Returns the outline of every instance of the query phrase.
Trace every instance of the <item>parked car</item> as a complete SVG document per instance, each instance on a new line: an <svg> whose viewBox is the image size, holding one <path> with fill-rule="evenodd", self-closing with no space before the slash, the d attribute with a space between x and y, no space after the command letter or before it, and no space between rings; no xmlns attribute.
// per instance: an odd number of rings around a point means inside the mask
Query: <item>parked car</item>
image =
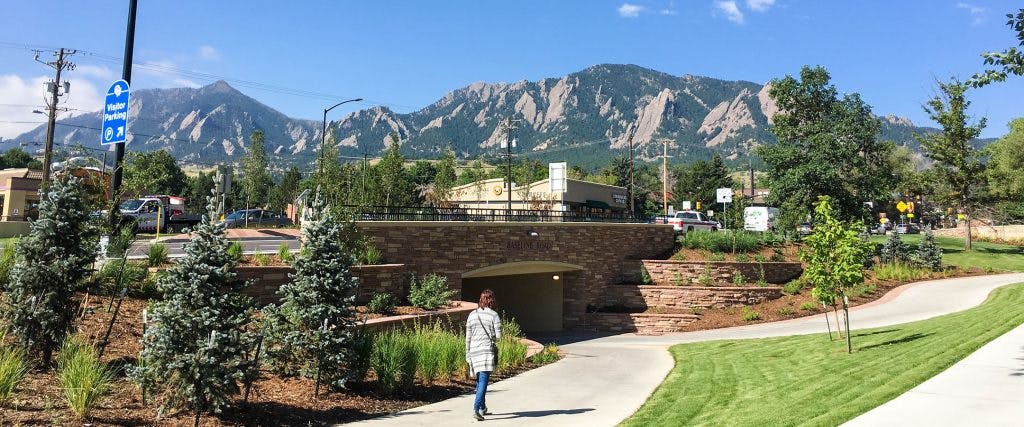
<svg viewBox="0 0 1024 427"><path fill-rule="evenodd" d="M920 228L917 224L911 223L906 223L904 224L900 224L895 227L895 232L899 234L920 234Z"/></svg>
<svg viewBox="0 0 1024 427"><path fill-rule="evenodd" d="M691 210L677 211L675 214L667 217L662 216L656 217L649 222L655 223L662 223L671 224L675 232L680 233L697 230L703 230L716 231L722 228L721 224L708 218L707 216L700 212Z"/></svg>
<svg viewBox="0 0 1024 427"><path fill-rule="evenodd" d="M813 228L811 224L807 222L803 222L797 226L797 234L801 236L807 236L812 234Z"/></svg>
<svg viewBox="0 0 1024 427"><path fill-rule="evenodd" d="M238 210L227 215L224 220L227 228L250 227L280 227L289 226L293 224L291 220L285 216L279 213L260 209L249 209L247 210Z"/></svg>

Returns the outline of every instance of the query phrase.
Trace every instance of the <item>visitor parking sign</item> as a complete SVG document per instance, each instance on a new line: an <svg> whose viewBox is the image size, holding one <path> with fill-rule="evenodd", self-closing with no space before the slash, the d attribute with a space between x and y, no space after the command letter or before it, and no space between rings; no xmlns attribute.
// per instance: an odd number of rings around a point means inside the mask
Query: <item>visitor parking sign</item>
<svg viewBox="0 0 1024 427"><path fill-rule="evenodd" d="M113 83L108 90L105 99L103 111L103 120L101 128L101 144L106 145L126 142L127 136L127 124L129 100L129 84L123 80L118 80Z"/></svg>

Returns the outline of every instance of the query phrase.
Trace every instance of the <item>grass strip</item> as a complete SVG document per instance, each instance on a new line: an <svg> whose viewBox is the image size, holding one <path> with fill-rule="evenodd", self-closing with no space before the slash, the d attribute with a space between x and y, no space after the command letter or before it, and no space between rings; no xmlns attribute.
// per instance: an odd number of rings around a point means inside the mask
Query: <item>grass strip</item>
<svg viewBox="0 0 1024 427"><path fill-rule="evenodd" d="M664 381L635 414L623 422L623 426L669 425L791 426L808 425L839 425L894 398L939 373L997 337L1024 323L1024 283L996 289L982 305L968 310L912 323L855 331L853 335L854 354L845 355L845 340L830 342L826 334L747 340L718 341L675 345L670 349L676 364Z"/></svg>

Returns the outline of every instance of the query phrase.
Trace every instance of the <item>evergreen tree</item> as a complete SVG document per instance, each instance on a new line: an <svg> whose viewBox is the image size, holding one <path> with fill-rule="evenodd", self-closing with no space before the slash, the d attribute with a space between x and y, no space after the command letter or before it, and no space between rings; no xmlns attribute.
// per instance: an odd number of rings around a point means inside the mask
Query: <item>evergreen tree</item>
<svg viewBox="0 0 1024 427"><path fill-rule="evenodd" d="M391 143L387 148L380 162L376 167L379 172L379 184L381 200L384 206L408 206L412 204L414 193L413 186L404 169L405 159L401 152L401 146L397 133L391 133Z"/></svg>
<svg viewBox="0 0 1024 427"><path fill-rule="evenodd" d="M888 239L881 249L880 260L883 263L900 263L907 264L910 260L910 246L901 239L900 234L894 231L890 234Z"/></svg>
<svg viewBox="0 0 1024 427"><path fill-rule="evenodd" d="M327 209L325 201L318 195L311 201L302 224L302 250L293 264L295 270L291 282L281 286L278 292L281 298L280 307L266 310L273 326L275 340L268 347L276 365L288 371L297 371L307 376L318 378L323 382L338 387L344 386L349 364L352 359L353 329L355 322L355 312L353 304L359 279L353 277L348 268L354 263L353 246L344 243L354 241L352 235L355 231L351 224L340 221Z"/></svg>
<svg viewBox="0 0 1024 427"><path fill-rule="evenodd" d="M151 323L143 337L139 366L131 372L135 380L158 396L164 396L163 409L185 405L198 412L219 412L229 404L230 396L239 392L239 381L251 374L254 364L248 355L254 344L253 333L246 330L253 320L252 302L239 293L245 284L238 280L234 271L237 263L228 254L229 242L225 235L224 225L213 222L217 197L208 197L207 214L194 230L185 246L185 255L158 281L157 288L165 297L153 303L150 316Z"/></svg>
<svg viewBox="0 0 1024 427"><path fill-rule="evenodd" d="M934 271L938 271L942 270L942 251L935 242L933 232L931 227L926 227L924 237L918 246L916 254L917 260L922 266L932 269Z"/></svg>
<svg viewBox="0 0 1024 427"><path fill-rule="evenodd" d="M207 201L206 199L216 186L214 178L215 172L200 172L195 176L189 177L185 195L187 206L189 212L201 212L205 209Z"/></svg>
<svg viewBox="0 0 1024 427"><path fill-rule="evenodd" d="M266 158L265 137L262 131L257 130L252 133L247 155L242 159L242 183L244 199L242 201L248 207L263 207L269 200L270 190L273 185L273 181L268 171L269 166Z"/></svg>
<svg viewBox="0 0 1024 427"><path fill-rule="evenodd" d="M434 190L440 200L445 204L451 201L452 197L451 193L456 184L456 170L457 162L454 150L449 146L444 155L436 167L436 172L434 180Z"/></svg>
<svg viewBox="0 0 1024 427"><path fill-rule="evenodd" d="M302 179L301 173L297 167L291 166L286 172L280 181L274 187L271 193L270 209L280 212L284 211L288 204L293 203L295 198L299 195L299 190Z"/></svg>
<svg viewBox="0 0 1024 427"><path fill-rule="evenodd" d="M31 223L29 235L20 239L16 254L16 260L11 272L3 313L18 341L40 361L43 367L49 368L54 350L58 349L71 328L73 319L78 307L71 297L89 273L89 267L95 261L97 238L96 231L89 221L89 214L83 202L83 192L79 180L68 175L62 175L55 178L41 198L39 208L40 218Z"/></svg>

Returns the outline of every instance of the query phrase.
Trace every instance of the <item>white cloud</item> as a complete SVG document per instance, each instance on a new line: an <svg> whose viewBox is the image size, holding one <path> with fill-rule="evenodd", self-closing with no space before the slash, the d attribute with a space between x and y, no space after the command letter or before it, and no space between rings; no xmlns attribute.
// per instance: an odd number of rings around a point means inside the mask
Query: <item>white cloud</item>
<svg viewBox="0 0 1024 427"><path fill-rule="evenodd" d="M47 119L44 115L32 113L33 110L46 111L46 93L45 84L52 77L44 76L24 78L15 74L0 75L0 93L4 94L3 102L0 106L0 138L13 138L37 127ZM61 97L59 107L72 109L68 112L59 113L57 117L62 118L100 110L103 98L93 83L83 78L76 78L74 71L64 74L71 83L71 92Z"/></svg>
<svg viewBox="0 0 1024 427"><path fill-rule="evenodd" d="M986 16L987 12L987 8L964 2L960 2L955 5L959 8L964 9L970 14L973 19L972 21L972 25L977 25L981 24L984 20Z"/></svg>
<svg viewBox="0 0 1024 427"><path fill-rule="evenodd" d="M766 10L775 4L775 0L746 0L746 4L751 10L761 12Z"/></svg>
<svg viewBox="0 0 1024 427"><path fill-rule="evenodd" d="M739 24L744 24L744 16L737 5L736 1L732 0L725 1L719 0L714 3L719 12L723 13L729 21Z"/></svg>
<svg viewBox="0 0 1024 427"><path fill-rule="evenodd" d="M86 64L84 65L76 65L74 72L76 74L80 73L86 75L84 76L95 78L101 80L115 80L115 74L111 69L105 66L91 65Z"/></svg>
<svg viewBox="0 0 1024 427"><path fill-rule="evenodd" d="M618 12L621 17L630 18L636 18L645 8L642 6L629 3L624 3L618 8Z"/></svg>
<svg viewBox="0 0 1024 427"><path fill-rule="evenodd" d="M216 49L208 45L204 45L200 46L198 50L200 58L210 61L215 61L220 59L220 56Z"/></svg>

